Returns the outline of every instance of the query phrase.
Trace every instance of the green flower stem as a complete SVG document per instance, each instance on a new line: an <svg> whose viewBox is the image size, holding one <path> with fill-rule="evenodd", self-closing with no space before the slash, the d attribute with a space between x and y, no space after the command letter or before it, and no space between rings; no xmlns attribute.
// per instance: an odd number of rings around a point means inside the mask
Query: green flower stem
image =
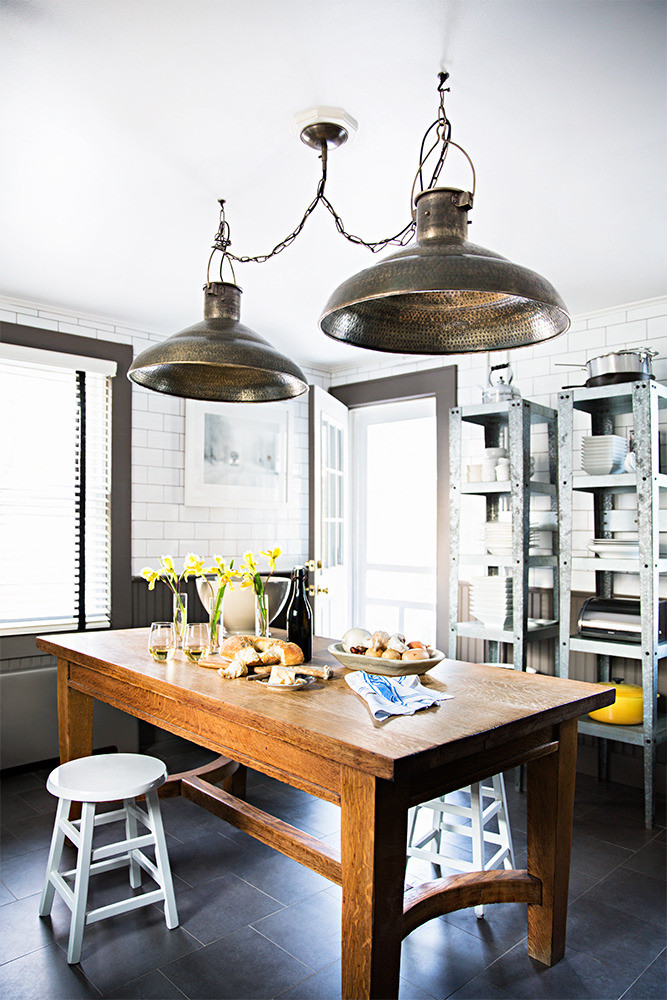
<svg viewBox="0 0 667 1000"><path fill-rule="evenodd" d="M210 622L212 640L217 644L218 634L218 628L222 607L222 603L226 587L226 584L218 588L214 604Z"/></svg>

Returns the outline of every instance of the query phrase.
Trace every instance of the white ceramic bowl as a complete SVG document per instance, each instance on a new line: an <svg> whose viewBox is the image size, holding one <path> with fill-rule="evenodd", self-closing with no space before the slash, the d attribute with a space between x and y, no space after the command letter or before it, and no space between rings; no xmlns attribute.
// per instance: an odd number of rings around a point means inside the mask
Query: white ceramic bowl
<svg viewBox="0 0 667 1000"><path fill-rule="evenodd" d="M240 576L234 583L234 589L227 587L223 599L222 614L223 626L229 634L253 634L255 629L255 596L252 587L240 588ZM272 576L268 581L263 575L269 608L269 622L273 621L281 611L287 599L290 585L290 578ZM209 612L213 591L208 579L215 583L216 578L212 576L208 578L197 578L197 591L204 608Z"/></svg>

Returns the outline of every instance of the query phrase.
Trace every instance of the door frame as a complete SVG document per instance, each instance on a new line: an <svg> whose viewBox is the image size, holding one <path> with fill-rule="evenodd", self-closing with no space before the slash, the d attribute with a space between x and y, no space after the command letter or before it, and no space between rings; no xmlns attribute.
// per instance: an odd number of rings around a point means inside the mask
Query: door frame
<svg viewBox="0 0 667 1000"><path fill-rule="evenodd" d="M436 413L437 490L436 538L436 643L439 649L448 649L449 614L450 518L449 478L449 410L457 405L457 365L452 365L427 370L339 385L329 388L329 393L342 402L350 409L377 403L398 401L423 397L435 397Z"/></svg>

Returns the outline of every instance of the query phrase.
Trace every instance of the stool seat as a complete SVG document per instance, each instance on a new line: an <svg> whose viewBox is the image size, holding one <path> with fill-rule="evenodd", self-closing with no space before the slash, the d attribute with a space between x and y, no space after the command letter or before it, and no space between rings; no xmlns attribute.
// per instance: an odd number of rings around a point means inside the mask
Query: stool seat
<svg viewBox="0 0 667 1000"><path fill-rule="evenodd" d="M128 753L113 753L96 755L73 760L59 766L52 771L47 780L47 789L54 796L78 802L107 802L141 796L163 784L167 777L167 769L163 762L151 756Z"/></svg>
<svg viewBox="0 0 667 1000"><path fill-rule="evenodd" d="M72 913L66 961L72 965L80 961L85 925L156 903L164 903L165 923L170 930L179 925L171 873L157 790L168 777L163 761L146 755L117 753L85 757L67 762L54 769L47 780L47 790L59 799L39 909L40 917L50 913L56 891ZM129 884L132 889L141 888L143 870L154 880L158 887L90 910L87 906L90 876L125 866L129 867ZM94 849L93 840L96 827L115 822L124 822L123 838ZM60 871L65 838L78 850L76 867L68 871ZM123 802L122 807L96 815L97 803ZM81 820L69 820L71 802L81 803ZM155 862L144 853L144 848L154 849ZM135 801L140 796L145 796L145 809ZM149 832L138 834L138 822Z"/></svg>

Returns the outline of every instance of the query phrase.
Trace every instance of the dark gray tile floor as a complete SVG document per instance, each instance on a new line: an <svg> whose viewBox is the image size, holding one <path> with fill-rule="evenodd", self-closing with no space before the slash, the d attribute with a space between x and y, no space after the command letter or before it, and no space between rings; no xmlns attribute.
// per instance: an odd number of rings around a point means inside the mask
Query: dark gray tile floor
<svg viewBox="0 0 667 1000"><path fill-rule="evenodd" d="M9 1000L42 1000L99 997L133 1000L280 998L284 1000L338 1000L340 996L340 889L183 799L162 802L181 924L169 932L160 909L154 905L91 925L86 930L81 964L70 968L65 958L70 913L57 897L50 919L39 919L37 910L54 813L54 800L43 790L49 767L37 766L33 770L0 774L2 867L0 875L0 996ZM645 831L641 791L578 776L571 872L567 954L550 970L530 960L526 952L526 907L516 904L488 906L481 921L468 909L432 921L413 932L403 943L399 1000L502 1000L508 998L665 1000L665 802L659 802L656 828ZM337 808L258 774L250 774L248 800L334 845L340 828ZM143 749L165 759L171 771L181 770L211 758L209 754L181 740L157 735L157 741ZM525 864L525 798L509 779L507 789L518 867ZM126 872L119 870L92 879L90 904L101 905L127 893ZM411 883L434 876L426 862L410 861L407 878ZM110 825L100 829L101 840L115 837Z"/></svg>

